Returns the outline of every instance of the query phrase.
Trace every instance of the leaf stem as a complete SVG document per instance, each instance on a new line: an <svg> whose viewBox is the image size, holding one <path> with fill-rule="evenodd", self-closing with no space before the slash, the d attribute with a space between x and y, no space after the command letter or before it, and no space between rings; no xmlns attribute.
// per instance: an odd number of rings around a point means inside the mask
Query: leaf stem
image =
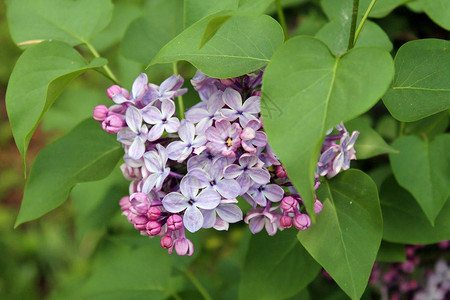
<svg viewBox="0 0 450 300"><path fill-rule="evenodd" d="M280 0L276 0L275 3L276 5L278 18L281 25L283 29L285 40L288 40L288 34L286 22L283 10L281 5Z"/></svg>
<svg viewBox="0 0 450 300"><path fill-rule="evenodd" d="M106 77L112 81L116 84L118 84L118 81L116 77L111 70L107 65L103 66L103 67L107 75ZM100 55L97 51L93 46L93 45L86 41L84 41L84 42L88 48L94 56L94 57L99 58L100 56Z"/></svg>
<svg viewBox="0 0 450 300"><path fill-rule="evenodd" d="M402 137L404 134L404 132L405 122L400 122L398 137Z"/></svg>
<svg viewBox="0 0 450 300"><path fill-rule="evenodd" d="M178 103L179 115L180 119L184 119L185 117L184 110L185 112L183 100L182 95L178 96ZM173 71L176 76L179 74L178 71L177 62L174 62L173 65Z"/></svg>
<svg viewBox="0 0 450 300"><path fill-rule="evenodd" d="M191 281L198 290L202 296L205 300L212 300L212 298L209 294L208 292L199 281L192 273L192 272L187 269L184 272L185 274Z"/></svg>
<svg viewBox="0 0 450 300"><path fill-rule="evenodd" d="M349 40L348 43L347 51L351 50L354 46L355 34L356 25L359 6L359 0L353 0L353 7L351 23Z"/></svg>
<svg viewBox="0 0 450 300"><path fill-rule="evenodd" d="M375 4L377 0L372 0L361 21L359 24L354 37L353 44L356 44L357 39L362 28L369 15Z"/></svg>

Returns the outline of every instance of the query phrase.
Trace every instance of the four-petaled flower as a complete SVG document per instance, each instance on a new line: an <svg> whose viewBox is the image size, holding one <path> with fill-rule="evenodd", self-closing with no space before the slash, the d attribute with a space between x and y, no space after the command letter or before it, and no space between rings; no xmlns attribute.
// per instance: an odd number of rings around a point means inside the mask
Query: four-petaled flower
<svg viewBox="0 0 450 300"><path fill-rule="evenodd" d="M250 187L256 183L260 185L268 183L270 180L270 174L267 169L262 168L262 163L256 156L249 154L243 154L239 159L239 165L233 164L226 167L224 171L224 177L228 179L232 179L236 178L241 187L241 194L246 193Z"/></svg>
<svg viewBox="0 0 450 300"><path fill-rule="evenodd" d="M142 170L150 173L145 175L142 188L142 192L149 194L152 189L154 188L159 191L161 188L164 181L170 173L170 168L166 167L166 165L168 158L167 152L165 148L159 144L156 144L157 151L153 150L147 152L143 155L144 159L145 168Z"/></svg>
<svg viewBox="0 0 450 300"><path fill-rule="evenodd" d="M205 134L208 141L207 146L212 152L217 153L221 153L223 156L232 157L234 158L236 155L235 150L241 145L241 141L239 136L242 130L239 124L235 123L231 124L228 120L224 119L220 119L215 122L215 127L210 127L206 130Z"/></svg>
<svg viewBox="0 0 450 300"><path fill-rule="evenodd" d="M192 153L193 149L198 149L206 143L206 139L204 135L202 135L195 137L195 129L194 125L190 122L186 120L182 120L181 124L178 131L178 134L181 140L182 141L175 141L169 144L167 148L168 155L171 160L175 160L181 163Z"/></svg>
<svg viewBox="0 0 450 300"><path fill-rule="evenodd" d="M245 100L244 104L242 104L242 98L241 94L237 91L231 88L227 88L223 93L223 97L224 103L230 107L222 109L221 112L230 122L235 120L239 118L240 125L244 127L251 119L257 119L257 116L260 111L260 96L252 96Z"/></svg>
<svg viewBox="0 0 450 300"><path fill-rule="evenodd" d="M271 236L275 235L277 231L280 216L277 214L273 214L272 212L279 208L277 207L272 207L268 210L267 208L261 207L249 210L247 215L244 220L249 226L252 233L255 234L261 231L265 225L267 233Z"/></svg>
<svg viewBox="0 0 450 300"><path fill-rule="evenodd" d="M154 106L147 106L142 109L142 116L145 121L150 124L153 124L148 134L148 141L154 141L160 138L163 134L164 130L169 133L173 133L177 132L180 125L178 118L172 117L175 112L175 106L172 100L165 99L161 103L161 111Z"/></svg>

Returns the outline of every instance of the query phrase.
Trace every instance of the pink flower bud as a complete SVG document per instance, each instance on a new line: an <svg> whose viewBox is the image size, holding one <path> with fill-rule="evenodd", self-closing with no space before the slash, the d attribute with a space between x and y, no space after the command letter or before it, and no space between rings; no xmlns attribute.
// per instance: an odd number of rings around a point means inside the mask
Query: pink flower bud
<svg viewBox="0 0 450 300"><path fill-rule="evenodd" d="M321 212L323 207L323 205L319 200L315 200L314 207L314 214L317 214Z"/></svg>
<svg viewBox="0 0 450 300"><path fill-rule="evenodd" d="M128 210L131 206L131 204L128 196L121 198L120 202L119 200L119 205L121 206L121 210L123 211Z"/></svg>
<svg viewBox="0 0 450 300"><path fill-rule="evenodd" d="M150 208L147 213L148 218L152 221L155 221L160 217L161 213L161 212L160 208L156 207L150 207Z"/></svg>
<svg viewBox="0 0 450 300"><path fill-rule="evenodd" d="M158 222L154 221L150 221L146 224L146 228L147 232L150 236L154 236L160 233L161 231L161 226Z"/></svg>
<svg viewBox="0 0 450 300"><path fill-rule="evenodd" d="M147 213L149 209L150 205L150 200L147 194L141 192L137 192L130 195L130 200L131 206L130 210L135 213L138 214L143 215Z"/></svg>
<svg viewBox="0 0 450 300"><path fill-rule="evenodd" d="M280 165L279 164L276 168L275 172L277 177L279 178L283 178L287 177L287 173L284 167L285 166Z"/></svg>
<svg viewBox="0 0 450 300"><path fill-rule="evenodd" d="M94 108L93 117L96 120L102 122L100 121L104 121L104 120L108 115L109 110L108 109L105 105L99 105Z"/></svg>
<svg viewBox="0 0 450 300"><path fill-rule="evenodd" d="M220 81L223 85L228 86L230 86L234 84L235 79L234 78L230 78L228 79L220 79Z"/></svg>
<svg viewBox="0 0 450 300"><path fill-rule="evenodd" d="M287 229L287 228L291 228L293 223L292 218L288 216L282 216L280 220L280 224L282 228Z"/></svg>
<svg viewBox="0 0 450 300"><path fill-rule="evenodd" d="M146 229L146 225L148 222L148 220L146 216L138 215L133 218L133 222L135 229L141 231L139 230L144 230Z"/></svg>
<svg viewBox="0 0 450 300"><path fill-rule="evenodd" d="M107 95L111 100L115 95L120 94L122 93L122 89L121 87L117 85L114 85L110 87L107 90Z"/></svg>
<svg viewBox="0 0 450 300"><path fill-rule="evenodd" d="M168 248L172 247L173 243L173 239L169 236L163 236L161 239L160 244L161 242L161 247L165 249L170 249Z"/></svg>
<svg viewBox="0 0 450 300"><path fill-rule="evenodd" d="M190 256L193 254L194 250L193 244L189 239L182 237L184 238L179 238L175 240L174 245L175 251L176 251L178 255L186 255Z"/></svg>
<svg viewBox="0 0 450 300"><path fill-rule="evenodd" d="M175 231L181 228L182 228L183 224L182 218L179 215L175 214L173 215L171 215L167 220L167 225L169 230Z"/></svg>
<svg viewBox="0 0 450 300"><path fill-rule="evenodd" d="M287 196L283 198L281 202L281 207L283 210L284 211L289 213L294 211L294 208L297 203L297 202L294 198L290 196Z"/></svg>
<svg viewBox="0 0 450 300"><path fill-rule="evenodd" d="M104 121L102 123L102 127L106 132L111 133L118 133L121 129L123 126L123 122L121 118L119 116L115 115L111 115L107 117L106 117Z"/></svg>
<svg viewBox="0 0 450 300"><path fill-rule="evenodd" d="M293 222L295 227L300 230L304 231L310 227L311 225L311 220L309 216L305 214L298 214L300 215L296 215Z"/></svg>

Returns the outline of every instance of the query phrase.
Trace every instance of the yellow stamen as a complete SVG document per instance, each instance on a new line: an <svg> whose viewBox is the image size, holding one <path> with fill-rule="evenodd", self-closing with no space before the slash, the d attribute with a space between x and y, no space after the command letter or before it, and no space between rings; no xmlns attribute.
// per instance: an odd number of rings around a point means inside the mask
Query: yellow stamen
<svg viewBox="0 0 450 300"><path fill-rule="evenodd" d="M229 137L226 141L227 146L230 147L232 146L232 139L230 138Z"/></svg>

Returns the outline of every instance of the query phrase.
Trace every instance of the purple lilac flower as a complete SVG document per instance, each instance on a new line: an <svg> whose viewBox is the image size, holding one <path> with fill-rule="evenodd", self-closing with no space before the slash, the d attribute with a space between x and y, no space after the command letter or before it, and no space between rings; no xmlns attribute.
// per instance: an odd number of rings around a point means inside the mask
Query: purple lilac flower
<svg viewBox="0 0 450 300"><path fill-rule="evenodd" d="M163 81L159 87L155 85L151 85L151 86L147 93L144 97L143 101L143 105L148 106L154 104L158 100L162 101L167 100L173 100L174 98L184 94L187 92L187 88L180 89L184 82L184 79L179 75L173 75L164 81Z"/></svg>
<svg viewBox="0 0 450 300"><path fill-rule="evenodd" d="M181 141L175 141L169 144L167 148L168 155L171 160L175 160L181 163L191 154L194 149L198 149L206 143L206 139L204 135L202 135L195 137L195 129L194 125L190 122L186 120L182 120L178 132Z"/></svg>
<svg viewBox="0 0 450 300"><path fill-rule="evenodd" d="M235 150L241 145L241 141L239 136L242 130L239 124L235 123L231 124L228 120L222 119L215 122L215 127L210 127L206 130L205 134L208 141L207 146L212 152L217 153L221 153L223 156L232 157L234 158L236 155Z"/></svg>
<svg viewBox="0 0 450 300"><path fill-rule="evenodd" d="M108 96L111 95L111 99L118 104L131 104L133 105L137 103L147 90L148 77L145 73L141 73L136 79L133 84L132 87L131 100L127 91L117 86L112 86L108 91ZM118 87L120 89L120 93L119 91Z"/></svg>
<svg viewBox="0 0 450 300"><path fill-rule="evenodd" d="M223 179L223 170L228 164L227 158L223 157L214 161L214 162L208 169L195 168L189 171L188 175L192 175L198 179L201 187L202 188L212 189L216 191L223 197L227 199L234 199L239 195L241 187L237 181L233 179Z"/></svg>
<svg viewBox="0 0 450 300"><path fill-rule="evenodd" d="M248 152L254 154L257 152L257 147L265 147L268 142L266 134L262 131L258 131L261 127L262 123L259 120L255 119L247 122L240 135L242 147Z"/></svg>
<svg viewBox="0 0 450 300"><path fill-rule="evenodd" d="M253 119L257 119L257 116L260 111L260 97L256 96L252 96L245 100L244 104L242 104L242 98L241 94L237 91L231 88L227 88L223 94L223 102L231 108L226 108L221 110L221 112L230 122L236 120L238 117L241 126L245 126L248 122Z"/></svg>
<svg viewBox="0 0 450 300"><path fill-rule="evenodd" d="M261 231L265 227L268 234L272 236L276 234L280 217L278 214L271 213L279 208L277 206L269 208L271 209L266 209L270 206L266 207L267 208L261 207L249 210L245 219L244 220L249 226L252 233L255 234Z"/></svg>
<svg viewBox="0 0 450 300"><path fill-rule="evenodd" d="M284 195L284 191L279 185L275 184L268 184L266 185L261 185L258 187L253 187L249 189L247 193L250 195L252 200L257 204L264 207L267 205L267 201L274 202L278 202L282 200ZM254 207L257 205L253 205Z"/></svg>
<svg viewBox="0 0 450 300"><path fill-rule="evenodd" d="M158 143L156 146L157 151L153 150L146 152L143 156L144 158L145 168L149 173L149 175L145 177L143 181L142 192L149 194L154 187L156 190L160 190L164 181L170 173L170 168L166 166L168 158L167 152L165 148Z"/></svg>
<svg viewBox="0 0 450 300"><path fill-rule="evenodd" d="M118 134L117 140L126 145L129 145L128 153L131 158L136 159L141 158L145 151L145 143L147 140L148 129L146 125L142 123L142 115L140 111L134 106L130 106L126 112L126 122L129 127L123 127Z"/></svg>
<svg viewBox="0 0 450 300"><path fill-rule="evenodd" d="M222 117L219 111L224 105L222 97L223 91L218 91L211 95L211 96L206 103L206 108L200 107L194 107L190 109L186 112L186 119L193 123L198 123L196 126L196 133L199 134L204 133L206 129L212 125L214 120L220 119Z"/></svg>
<svg viewBox="0 0 450 300"><path fill-rule="evenodd" d="M147 106L142 109L142 116L144 120L148 123L153 125L148 133L148 137L149 141L154 141L160 138L163 134L164 130L169 133L173 133L177 132L180 125L178 118L172 117L175 112L175 106L172 100L164 99L161 104L161 111L154 106Z"/></svg>
<svg viewBox="0 0 450 300"><path fill-rule="evenodd" d="M218 91L219 90L224 90L225 86L223 85L219 79L209 77L198 70L195 75L191 81L191 83L196 91L198 92L201 100L204 101L208 101L212 95Z"/></svg>
<svg viewBox="0 0 450 300"><path fill-rule="evenodd" d="M238 206L233 203L239 202L234 199L232 200L222 200L216 208L212 210L202 210L202 215L203 213L204 219L203 228L210 228L218 225L222 227L226 224L219 224L223 222L230 223L235 223L241 221L243 218L243 214L241 210ZM220 220L218 224L217 224L217 220ZM217 212L218 218L216 215Z"/></svg>
<svg viewBox="0 0 450 300"><path fill-rule="evenodd" d="M270 174L266 168L262 168L262 163L256 156L249 154L243 154L239 159L239 165L233 164L225 168L224 173L224 177L228 179L236 179L241 187L241 194L246 193L251 186L255 184L259 184L260 185L268 183L270 180Z"/></svg>
<svg viewBox="0 0 450 300"><path fill-rule="evenodd" d="M199 182L194 176L187 175L181 180L180 187L181 193L177 192L171 192L165 196L162 202L165 209L170 212L177 213L184 211L183 221L185 228L191 232L196 232L203 226L204 218L199 208L209 210L216 208L220 202L220 196L213 189L208 189L202 190L199 194Z"/></svg>

